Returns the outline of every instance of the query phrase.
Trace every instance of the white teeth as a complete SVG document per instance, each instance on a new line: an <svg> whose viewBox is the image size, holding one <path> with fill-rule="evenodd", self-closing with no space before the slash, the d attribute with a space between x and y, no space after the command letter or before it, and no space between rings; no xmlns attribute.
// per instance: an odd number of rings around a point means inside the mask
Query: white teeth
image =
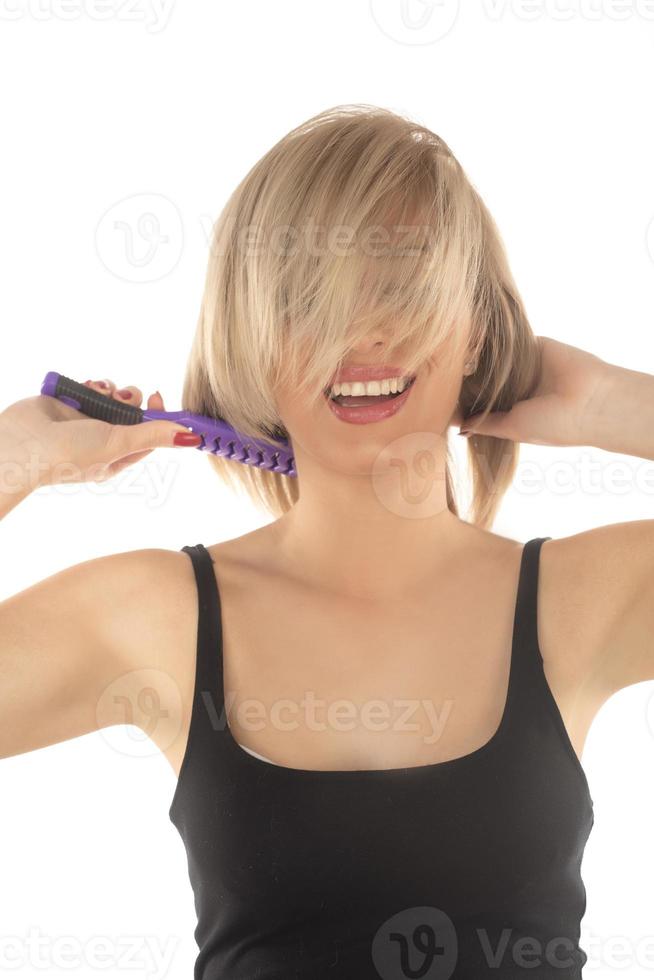
<svg viewBox="0 0 654 980"><path fill-rule="evenodd" d="M406 388L412 379L409 376L404 378L395 378L385 379L381 381L355 382L349 382L338 383L332 386L329 392L330 397L341 395L348 396L370 396L387 395L393 393L400 393Z"/></svg>

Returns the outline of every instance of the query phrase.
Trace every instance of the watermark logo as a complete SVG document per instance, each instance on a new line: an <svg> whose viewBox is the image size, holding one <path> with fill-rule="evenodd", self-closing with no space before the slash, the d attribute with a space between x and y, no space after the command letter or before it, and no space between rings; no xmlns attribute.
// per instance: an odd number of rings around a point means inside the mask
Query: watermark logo
<svg viewBox="0 0 654 980"><path fill-rule="evenodd" d="M375 968L382 980L408 980L415 977L424 980L448 980L453 974L457 960L458 946L456 931L452 920L440 909L428 906L420 906L402 910L385 921L376 932L372 943L371 954Z"/></svg>
<svg viewBox="0 0 654 980"><path fill-rule="evenodd" d="M386 509L398 516L416 519L432 517L446 508L445 482L446 476L443 460L446 450L445 438L436 432L420 431L403 435L384 446L374 459L372 470L372 481L375 494Z"/></svg>
<svg viewBox="0 0 654 980"><path fill-rule="evenodd" d="M170 747L180 734L182 723L182 703L179 688L174 679L166 672L155 668L144 668L122 674L105 687L96 704L96 722L101 735L110 747L121 754L139 758L150 757Z"/></svg>
<svg viewBox="0 0 654 980"><path fill-rule="evenodd" d="M143 193L124 198L111 206L105 213L96 227L95 244L97 254L103 264L113 275L127 282L140 283L154 282L170 274L178 264L183 250L184 238L182 217L176 205L164 195L152 193Z"/></svg>
<svg viewBox="0 0 654 980"><path fill-rule="evenodd" d="M380 30L392 40L405 45L428 45L439 41L451 31L457 19L460 5L459 0L389 0L370 0L370 8L372 16Z"/></svg>

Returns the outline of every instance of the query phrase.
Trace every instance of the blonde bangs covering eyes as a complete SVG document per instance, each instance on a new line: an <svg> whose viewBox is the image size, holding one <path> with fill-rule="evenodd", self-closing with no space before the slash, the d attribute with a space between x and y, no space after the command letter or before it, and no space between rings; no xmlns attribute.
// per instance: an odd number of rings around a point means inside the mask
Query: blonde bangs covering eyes
<svg viewBox="0 0 654 980"><path fill-rule="evenodd" d="M295 384L310 402L318 400L355 342L376 326L392 327L388 362L396 349L409 375L440 350L446 359L465 347L478 366L472 375L462 378L460 404L464 417L474 412L505 411L532 392L538 376L538 347L508 265L505 250L492 217L448 146L428 128L390 110L367 105L344 105L321 112L289 132L258 161L232 193L215 224L199 318L186 369L182 400L185 409L225 419L244 435L265 439L288 438L275 407L276 386ZM517 465L519 445L509 440L475 435L467 444L472 483L469 521L489 529ZM302 478L288 477L207 454L211 466L234 491L242 490L267 513L279 518L299 498ZM460 514L454 487L454 459L448 451L446 486L449 509Z"/></svg>

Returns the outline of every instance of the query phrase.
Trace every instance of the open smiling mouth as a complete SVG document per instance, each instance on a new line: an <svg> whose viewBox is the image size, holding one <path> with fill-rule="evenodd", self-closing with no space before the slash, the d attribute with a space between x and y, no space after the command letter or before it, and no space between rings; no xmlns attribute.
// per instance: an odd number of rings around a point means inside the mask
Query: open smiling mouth
<svg viewBox="0 0 654 980"><path fill-rule="evenodd" d="M398 398L410 389L416 380L416 376L414 374L405 385L402 391L390 392L388 394L370 395L330 395L331 386L324 391L325 397L330 401L338 405L346 407L363 407L390 402Z"/></svg>
<svg viewBox="0 0 654 980"><path fill-rule="evenodd" d="M343 422L354 424L366 424L384 421L399 412L409 397L417 376L412 376L407 381L402 390L385 394L371 395L330 395L331 387L323 392L330 412Z"/></svg>

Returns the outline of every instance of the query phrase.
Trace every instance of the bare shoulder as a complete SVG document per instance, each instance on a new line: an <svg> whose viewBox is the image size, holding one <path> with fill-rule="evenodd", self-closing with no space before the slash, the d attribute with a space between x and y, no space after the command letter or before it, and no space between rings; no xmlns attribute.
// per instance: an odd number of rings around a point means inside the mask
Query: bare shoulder
<svg viewBox="0 0 654 980"><path fill-rule="evenodd" d="M159 748L175 772L179 771L185 749L192 709L197 657L199 606L198 588L191 556L182 550L143 549L112 557L112 570L107 566L108 589L113 592L112 600L121 603L122 613L112 621L115 632L111 642L124 645L125 677L120 691L129 712L128 721L143 730ZM221 591L238 587L241 581L247 589L251 570L257 567L259 550L249 542L257 537L257 531L243 536L205 547L215 562Z"/></svg>
<svg viewBox="0 0 654 980"><path fill-rule="evenodd" d="M639 520L603 526L544 542L541 548L539 584L539 634L544 659L559 676L580 688L585 685L588 693L604 699L623 687L654 676L654 655L647 661L647 650L654 634L653 594L652 571L654 560L654 520Z"/></svg>
<svg viewBox="0 0 654 980"><path fill-rule="evenodd" d="M133 670L155 666L170 671L185 689L192 683L195 663L198 616L198 590L191 557L185 551L151 548L104 557L103 588L110 605L121 610L121 614L112 618L113 642L124 647L126 661ZM219 567L221 581L236 583L240 576L247 578L248 571L262 564L258 558L261 552L256 543L259 534L255 532L205 547Z"/></svg>
<svg viewBox="0 0 654 980"><path fill-rule="evenodd" d="M111 648L120 652L121 673L119 684L114 686L117 699L122 706L122 716L113 722L131 724L139 728L156 744L176 772L179 768L192 704L197 651L197 630L199 609L197 585L191 557L180 549L147 548L99 558L101 573L98 583L104 594L105 632Z"/></svg>
<svg viewBox="0 0 654 980"><path fill-rule="evenodd" d="M108 643L122 653L120 658L126 667L136 668L163 661L169 655L165 652L175 644L176 636L192 612L195 595L195 584L192 566L188 556L184 552L158 548L146 548L103 556L91 560L91 564L96 566L95 582L102 595L102 605L108 610L105 625Z"/></svg>

